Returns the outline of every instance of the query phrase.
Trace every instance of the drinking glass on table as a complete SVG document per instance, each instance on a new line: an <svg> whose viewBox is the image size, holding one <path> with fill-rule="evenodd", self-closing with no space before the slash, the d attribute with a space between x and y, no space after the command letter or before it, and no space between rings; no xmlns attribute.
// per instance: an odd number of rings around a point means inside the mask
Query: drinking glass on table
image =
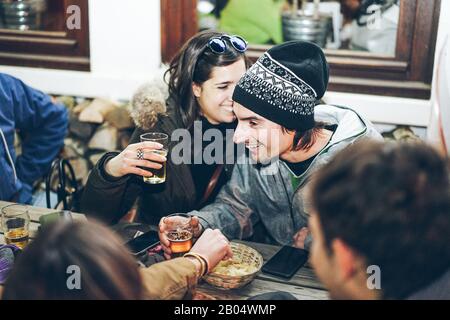
<svg viewBox="0 0 450 320"><path fill-rule="evenodd" d="M140 136L141 142L146 141L150 141L159 143L163 145L162 149L154 150L150 151L162 156L167 157L168 151L168 144L169 140L167 134L155 132L156 133L147 133ZM150 177L143 177L143 182L150 184L157 184L164 183L166 179L166 161L164 161L160 169L149 169L153 175Z"/></svg>
<svg viewBox="0 0 450 320"><path fill-rule="evenodd" d="M192 217L186 214L173 214L165 217L164 221L166 228L164 232L166 236L170 242L170 248L172 252L172 257L179 257L188 252L192 248L193 242L193 229L191 223Z"/></svg>
<svg viewBox="0 0 450 320"><path fill-rule="evenodd" d="M29 210L28 206L19 204L13 204L2 208L1 213L1 227L4 234L6 244L13 244L22 249L28 244L29 238L29 227L30 219Z"/></svg>

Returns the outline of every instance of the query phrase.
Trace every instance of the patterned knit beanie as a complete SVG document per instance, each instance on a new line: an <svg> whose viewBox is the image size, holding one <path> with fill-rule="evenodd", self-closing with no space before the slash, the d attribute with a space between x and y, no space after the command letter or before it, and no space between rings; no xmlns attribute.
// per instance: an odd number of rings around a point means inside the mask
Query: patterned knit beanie
<svg viewBox="0 0 450 320"><path fill-rule="evenodd" d="M263 117L276 123L288 129L294 129L302 131L308 130L314 127L314 108L318 100L322 98L327 88L329 76L329 68L324 54L320 47L310 42L298 41L290 41L273 47L261 56L258 60L244 75L237 84L233 94L233 100Z"/></svg>

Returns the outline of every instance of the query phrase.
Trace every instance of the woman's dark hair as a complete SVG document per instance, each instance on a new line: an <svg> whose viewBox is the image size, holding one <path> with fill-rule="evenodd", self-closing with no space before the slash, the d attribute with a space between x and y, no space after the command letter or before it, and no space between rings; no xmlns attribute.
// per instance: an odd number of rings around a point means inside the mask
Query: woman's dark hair
<svg viewBox="0 0 450 320"><path fill-rule="evenodd" d="M319 171L312 182L312 202L319 219L329 254L333 239L340 239L366 260L367 266L376 265L381 269L381 285L383 297L389 299L402 299L427 286L444 274L450 266L450 189L448 164L434 149L422 143L380 143L367 140L363 140L348 147L338 154Z"/></svg>
<svg viewBox="0 0 450 320"><path fill-rule="evenodd" d="M35 240L29 244L19 256L13 269L5 285L3 299L117 299L140 299L143 295L143 288L137 264L115 234L104 226L91 222L58 222L47 227L40 232ZM80 288L70 286L71 283L76 285L76 282L69 279L72 273L74 275L79 269L80 283Z"/></svg>
<svg viewBox="0 0 450 320"><path fill-rule="evenodd" d="M248 67L249 62L244 54L234 49L232 45L227 41L227 50L221 54L217 54L211 51L207 46L209 40L213 37L219 37L225 34L214 31L205 31L197 34L188 40L172 60L169 67L164 76L166 80L168 76L169 96L173 99L185 127L190 130L195 120L199 118L200 110L197 100L194 95L192 88L193 83L200 85L209 79L213 68L230 65L241 59L245 61Z"/></svg>
<svg viewBox="0 0 450 320"><path fill-rule="evenodd" d="M216 3L214 8L213 13L216 18L220 18L221 17L221 13L225 7L226 7L229 1L230 0L216 0L215 3Z"/></svg>

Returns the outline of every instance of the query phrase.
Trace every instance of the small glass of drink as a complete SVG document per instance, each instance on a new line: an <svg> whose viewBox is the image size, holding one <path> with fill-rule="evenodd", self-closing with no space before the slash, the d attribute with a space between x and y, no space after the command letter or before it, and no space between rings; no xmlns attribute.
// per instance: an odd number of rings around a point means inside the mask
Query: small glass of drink
<svg viewBox="0 0 450 320"><path fill-rule="evenodd" d="M173 214L164 218L164 222L166 226L165 235L169 239L170 243L170 248L172 252L172 257L179 257L188 252L192 248L193 242L193 229L191 223L192 217L186 214Z"/></svg>
<svg viewBox="0 0 450 320"><path fill-rule="evenodd" d="M168 144L169 140L167 134L155 132L156 133L147 133L140 136L141 142L146 141L150 141L159 143L163 145L162 149L152 150L151 152L162 156L167 157L168 153ZM162 165L162 169L154 169L144 168L154 174L150 177L143 177L143 182L150 184L157 184L164 183L166 179L166 160Z"/></svg>
<svg viewBox="0 0 450 320"><path fill-rule="evenodd" d="M27 206L19 204L13 204L2 208L1 213L1 222L2 230L4 234L5 240L7 244L13 244L22 249L28 244L29 238L29 225L30 219L29 210Z"/></svg>

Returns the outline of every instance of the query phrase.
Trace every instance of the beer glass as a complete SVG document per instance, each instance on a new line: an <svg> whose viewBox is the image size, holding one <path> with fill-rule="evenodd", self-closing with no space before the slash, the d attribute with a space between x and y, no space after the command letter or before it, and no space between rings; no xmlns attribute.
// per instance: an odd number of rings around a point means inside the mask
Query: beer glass
<svg viewBox="0 0 450 320"><path fill-rule="evenodd" d="M2 230L4 234L5 240L7 244L13 244L22 249L28 244L29 238L29 227L30 219L29 210L27 206L18 204L13 204L2 208L1 213L1 224Z"/></svg>
<svg viewBox="0 0 450 320"><path fill-rule="evenodd" d="M163 221L165 225L165 234L170 242L170 248L172 252L172 257L179 257L188 252L191 248L193 244L193 229L191 223L192 217L186 214L171 214L173 215L166 216Z"/></svg>
<svg viewBox="0 0 450 320"><path fill-rule="evenodd" d="M158 154L162 156L167 157L168 153L168 141L169 143L168 135L163 133L159 133L147 133L140 136L141 142L146 141L150 141L159 143L163 145L162 149L147 151L145 152L152 152ZM166 160L162 165L162 169L156 169L144 168L154 174L150 177L143 177L143 182L150 184L157 184L164 183L166 179Z"/></svg>

